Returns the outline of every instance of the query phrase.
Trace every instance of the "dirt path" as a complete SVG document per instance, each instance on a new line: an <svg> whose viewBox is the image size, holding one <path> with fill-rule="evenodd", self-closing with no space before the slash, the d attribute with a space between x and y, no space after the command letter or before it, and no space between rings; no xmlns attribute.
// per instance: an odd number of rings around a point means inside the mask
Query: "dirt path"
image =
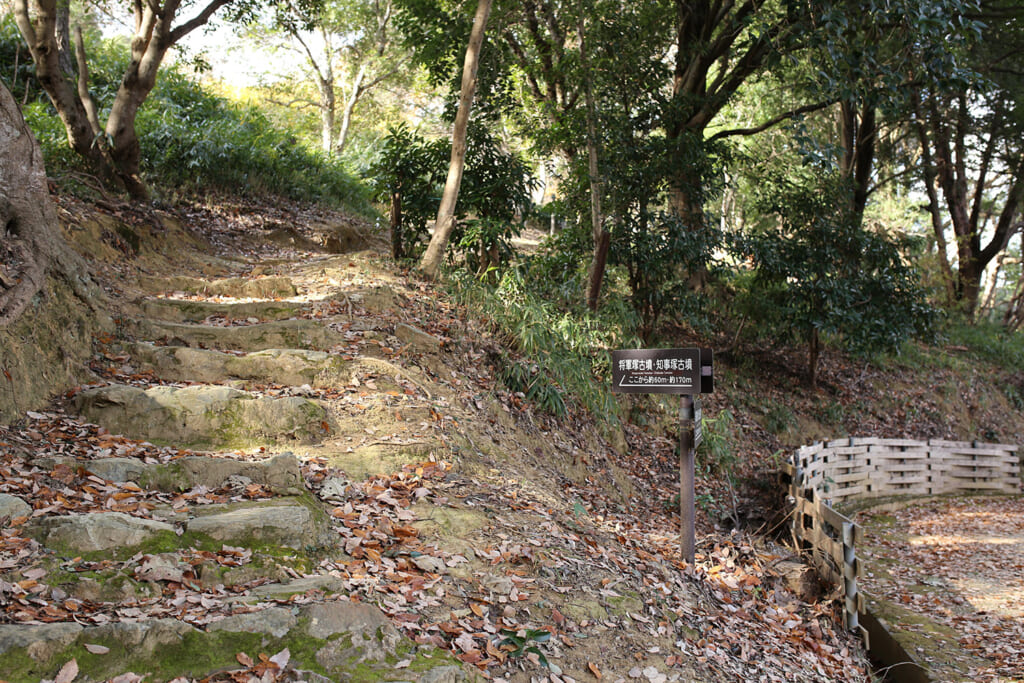
<svg viewBox="0 0 1024 683"><path fill-rule="evenodd" d="M656 446L637 432L631 449L612 448L607 427L578 412L558 419L540 414L496 380L491 358L500 346L485 323L456 308L439 290L408 278L382 259L372 239L333 236L329 216L271 209L196 207L156 226L79 218L76 240L93 259L117 306L118 333L100 340L92 366L97 380L67 393L46 410L0 430L0 627L0 670L8 681L348 680L457 681L479 677L517 681L866 681L868 669L859 644L834 625L832 604L802 604L773 567L787 553L754 538L717 533L703 519L696 567L677 560L677 519L662 506L677 479L672 460L651 458ZM327 255L316 244L323 233L347 244L350 252ZM139 237L140 255L117 237L127 230Z"/></svg>
<svg viewBox="0 0 1024 683"><path fill-rule="evenodd" d="M865 525L868 548L864 560L868 569L863 584L864 590L887 603L879 606L895 628L920 638L910 638L914 655L938 674L938 680L1024 681L1024 555L1024 498L955 498L910 505L891 512L861 513L860 520ZM925 616L924 620L909 618L907 612Z"/></svg>

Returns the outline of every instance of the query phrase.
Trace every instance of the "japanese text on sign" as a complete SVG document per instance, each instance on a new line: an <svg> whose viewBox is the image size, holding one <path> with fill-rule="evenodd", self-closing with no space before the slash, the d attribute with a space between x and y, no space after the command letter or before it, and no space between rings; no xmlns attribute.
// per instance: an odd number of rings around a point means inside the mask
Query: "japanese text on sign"
<svg viewBox="0 0 1024 683"><path fill-rule="evenodd" d="M700 349L643 349L612 351L613 391L628 393L660 393L695 394L703 392L702 367L702 354Z"/></svg>

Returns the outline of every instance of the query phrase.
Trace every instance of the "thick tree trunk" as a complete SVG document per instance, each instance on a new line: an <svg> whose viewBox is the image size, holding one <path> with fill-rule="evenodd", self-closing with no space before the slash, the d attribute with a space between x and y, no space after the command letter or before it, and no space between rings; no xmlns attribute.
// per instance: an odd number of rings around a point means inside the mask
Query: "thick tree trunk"
<svg viewBox="0 0 1024 683"><path fill-rule="evenodd" d="M329 83L322 81L320 85L321 137L321 144L322 150L326 155L331 155L334 150L334 132L336 120L336 101L333 83Z"/></svg>
<svg viewBox="0 0 1024 683"><path fill-rule="evenodd" d="M58 59L60 67L67 78L74 78L74 67L70 39L71 30L70 25L70 0L57 0L55 34L59 55Z"/></svg>
<svg viewBox="0 0 1024 683"><path fill-rule="evenodd" d="M469 117L477 82L477 72L485 28L492 4L492 0L478 0L478 4L463 67L459 107L453 128L451 157L448 174L435 225L434 233L420 263L420 269L427 278L434 279L438 274L455 221L455 211L464 165Z"/></svg>
<svg viewBox="0 0 1024 683"><path fill-rule="evenodd" d="M176 27L172 26L181 5L180 0L168 0L161 6L157 0L149 2L134 0L135 33L131 41L131 60L112 103L105 127L105 136L97 136L83 102L60 67L57 37L57 0L14 0L14 12L17 24L29 47L36 65L37 78L53 103L66 128L70 144L75 151L89 161L104 181L114 183L138 199L148 198L149 192L139 173L141 150L134 123L139 109L155 85L158 70L169 48L194 29L207 23L214 13L231 0L211 0L193 17Z"/></svg>
<svg viewBox="0 0 1024 683"><path fill-rule="evenodd" d="M18 105L4 84L0 81L0 329L17 319L44 286L47 274L60 275L82 299L92 304L99 295L88 279L80 259L67 248L58 229L58 218L49 194L40 148L25 123Z"/></svg>
<svg viewBox="0 0 1024 683"><path fill-rule="evenodd" d="M36 66L36 77L54 105L67 133L69 144L77 153L88 161L98 175L107 183L115 179L108 157L104 153L104 146L97 141L84 105L60 66L59 53L56 37L57 11L55 0L34 0L35 17L30 17L27 0L15 0L14 11L19 29L26 41Z"/></svg>

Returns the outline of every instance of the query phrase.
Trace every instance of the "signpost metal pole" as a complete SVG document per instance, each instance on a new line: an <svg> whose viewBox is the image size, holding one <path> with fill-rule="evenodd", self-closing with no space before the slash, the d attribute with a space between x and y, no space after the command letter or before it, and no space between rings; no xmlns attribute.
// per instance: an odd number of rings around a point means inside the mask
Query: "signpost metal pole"
<svg viewBox="0 0 1024 683"><path fill-rule="evenodd" d="M695 558L695 425L694 399L692 395L682 395L681 399L680 416L680 504L681 534L680 546L682 559L692 565Z"/></svg>

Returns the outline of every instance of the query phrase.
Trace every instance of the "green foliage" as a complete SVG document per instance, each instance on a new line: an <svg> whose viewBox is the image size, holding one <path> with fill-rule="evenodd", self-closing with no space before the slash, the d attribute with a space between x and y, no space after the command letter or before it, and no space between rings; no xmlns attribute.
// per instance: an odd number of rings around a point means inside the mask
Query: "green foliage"
<svg viewBox="0 0 1024 683"><path fill-rule="evenodd" d="M622 320L615 320L607 311L598 315L586 313L577 314L562 311L532 289L532 281L525 266L516 266L506 270L494 285L464 270L456 271L451 279L451 291L457 300L470 308L473 314L486 320L517 350L526 357L524 361L513 361L506 357L498 359L499 372L509 389L537 402L537 407L556 415L564 415L569 402L575 403L612 422L619 421L619 408L610 390L610 349L634 344L633 340L624 340Z"/></svg>
<svg viewBox="0 0 1024 683"><path fill-rule="evenodd" d="M219 190L252 195L269 194L348 207L367 214L373 212L362 187L340 164L296 145L293 136L272 126L258 108L235 105L207 91L183 67L172 65L163 68L157 85L140 110L136 125L143 154L143 173L158 186L194 190ZM23 113L41 144L49 173L57 176L82 169L82 162L68 145L66 131L49 102L33 86ZM122 44L111 40L87 39L90 62L90 89L100 110L110 106L129 62ZM0 26L0 54L6 54L20 37L5 20ZM8 72L0 68L0 72L7 81ZM25 76L19 66L19 83Z"/></svg>
<svg viewBox="0 0 1024 683"><path fill-rule="evenodd" d="M985 321L969 324L960 319L951 319L944 327L941 334L945 342L953 346L965 349L968 357L991 363L1012 372L1024 372L1024 334L1009 331L997 323Z"/></svg>
<svg viewBox="0 0 1024 683"><path fill-rule="evenodd" d="M16 25L13 13L7 12L0 19L0 78L18 102L46 102L47 98L36 80L33 61Z"/></svg>
<svg viewBox="0 0 1024 683"><path fill-rule="evenodd" d="M403 123L389 128L387 135L383 138L378 157L367 172L375 201L389 203L392 211L391 220L392 230L397 232L393 237L394 252L395 257L414 256L421 251L429 235L428 228L436 218L449 150L443 139L429 141Z"/></svg>
<svg viewBox="0 0 1024 683"><path fill-rule="evenodd" d="M736 259L752 263L752 278L738 277L740 311L777 339L799 340L811 345L811 376L813 381L818 339L831 341L852 352L867 355L898 350L906 339L932 331L937 315L927 304L914 269L907 265L900 251L910 246L862 229L853 218L845 183L821 168L790 169L787 179L773 174L760 185L757 196L762 219L748 234L734 235L730 246Z"/></svg>
<svg viewBox="0 0 1024 683"><path fill-rule="evenodd" d="M366 214L372 213L364 188L338 162L299 146L291 135L273 127L264 114L254 107L235 105L211 94L178 68L165 68L157 87L138 116L137 126L143 151L144 170L161 184L193 190L218 189L256 196L266 194L346 206Z"/></svg>
<svg viewBox="0 0 1024 683"><path fill-rule="evenodd" d="M508 646L515 648L509 652L509 656L513 658L521 657L527 653L534 653L544 667L551 668L545 656L535 644L541 644L550 640L551 634L548 630L525 629L517 631L510 629L501 629L500 634L505 638L499 642L499 647Z"/></svg>
<svg viewBox="0 0 1024 683"><path fill-rule="evenodd" d="M457 207L457 222L451 237L451 256L464 261L470 269L478 273L506 265L513 254L511 239L519 234L521 217L529 207L532 183L528 167L519 156L504 149L496 137L482 126L473 125L469 132L465 165ZM449 139L441 138L429 141L403 124L390 128L383 141L379 156L367 174L378 202L392 202L392 228L399 230L402 247L395 254L416 254L428 234L428 228L436 218L442 189L447 175L451 146ZM401 204L393 203L396 194Z"/></svg>
<svg viewBox="0 0 1024 683"><path fill-rule="evenodd" d="M782 404L774 404L766 411L763 423L764 428L769 432L776 435L780 435L797 424L796 417L792 410L789 406Z"/></svg>
<svg viewBox="0 0 1024 683"><path fill-rule="evenodd" d="M732 477L735 468L739 461L736 452L736 425L732 412L724 408L716 417L703 417L702 422L703 441L699 448L700 456L697 460L706 474L722 477Z"/></svg>

